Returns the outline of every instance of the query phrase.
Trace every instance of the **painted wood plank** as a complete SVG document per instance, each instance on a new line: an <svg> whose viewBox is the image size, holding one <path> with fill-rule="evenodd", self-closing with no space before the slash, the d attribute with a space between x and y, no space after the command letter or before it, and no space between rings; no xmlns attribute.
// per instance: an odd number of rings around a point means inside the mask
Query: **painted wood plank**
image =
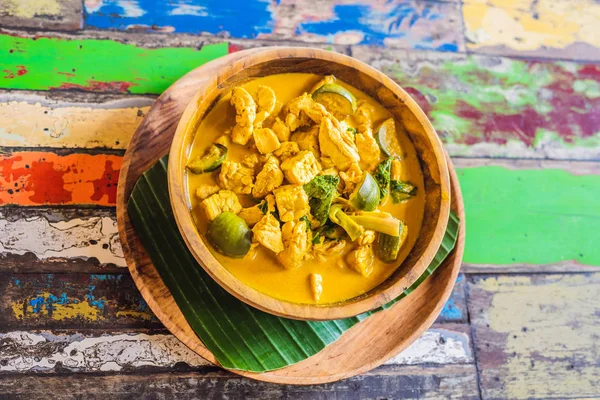
<svg viewBox="0 0 600 400"><path fill-rule="evenodd" d="M23 398L37 398L52 393L52 397L57 400L78 397L89 399L138 399L210 399L253 400L288 399L301 400L324 399L422 399L428 400L455 399L479 399L475 366L469 365L452 365L450 366L425 366L381 367L369 373L330 384L302 386L269 384L246 379L221 370L208 369L198 373L194 372L186 373L95 375L78 374L66 376L47 376L41 375L29 376L25 379L18 375L0 376L0 392Z"/></svg>
<svg viewBox="0 0 600 400"><path fill-rule="evenodd" d="M475 52L523 56L528 55L579 60L600 60L600 29L597 24L600 19L600 4L594 0L521 0L515 1L491 0L465 0L462 8L468 49Z"/></svg>
<svg viewBox="0 0 600 400"><path fill-rule="evenodd" d="M0 3L0 26L7 27L63 30L67 31L81 29L83 24L83 8L81 0L39 0L35 1L17 0L5 0Z"/></svg>
<svg viewBox="0 0 600 400"><path fill-rule="evenodd" d="M182 1L158 3L151 0L129 1L111 0L105 1L85 0L86 25L103 29L115 29L131 31L156 32L200 33L239 38L293 40L312 43L353 44L363 43L382 46L433 49L444 51L460 51L464 49L460 4L432 1L400 0L392 2L381 0L372 1L360 0L351 2L328 0L317 2L306 0L286 0L274 2L263 0L238 1L226 3L190 1Z"/></svg>
<svg viewBox="0 0 600 400"><path fill-rule="evenodd" d="M595 64L522 60L502 57L380 49L355 45L352 49L352 55L387 74L407 90L429 117L451 155L460 156L600 160L600 67Z"/></svg>
<svg viewBox="0 0 600 400"><path fill-rule="evenodd" d="M572 268L588 270L600 264L600 250L596 245L600 240L600 235L588 221L598 217L597 199L600 194L600 163L537 160L477 159L454 158L464 194L469 232L464 261L468 272L479 272L484 270L517 272L568 271ZM102 224L102 237L98 236L98 222L93 213L75 215L36 209L29 212L18 209L7 209L0 221L7 230L0 238L4 250L0 251L0 256L12 261L3 268L19 272L19 265L27 271L34 260L40 260L47 270L52 271L52 262L57 261L56 268L63 272L66 264L75 260L85 260L81 268L96 267L112 262L117 266L123 265L117 247L110 244L116 239L114 231L107 228L111 223ZM68 204L88 203L89 196L80 201L82 194L93 185L83 180L67 187L81 197L70 200ZM54 237L69 237L64 251L51 244ZM17 197L23 206L33 204L27 197ZM31 230L41 242L29 240L27 234ZM507 212L506 204L523 204ZM82 157L109 157L104 155L76 154ZM0 171L0 180L13 176ZM60 204L55 197L45 196L46 200ZM55 230L58 225L62 229L69 227L68 233ZM84 238L88 237L95 242L86 245ZM111 187L109 194L113 197L115 187ZM102 170L102 163L97 163L96 169ZM494 242L495 246L490 249L489 242ZM558 187L570 190L557 191ZM108 243L109 249L101 248ZM72 157L76 155L71 155L54 157Z"/></svg>
<svg viewBox="0 0 600 400"><path fill-rule="evenodd" d="M178 78L192 69L206 62L226 54L228 50L227 43L204 45L197 48L161 48L151 49L109 40L79 39L68 39L53 37L23 37L7 34L0 34L0 48L7 49L3 56L2 72L0 72L0 87L8 89L29 89L38 90L61 89L76 89L101 92L144 93L159 94ZM119 68L107 68L106 57L109 53L110 64Z"/></svg>
<svg viewBox="0 0 600 400"><path fill-rule="evenodd" d="M126 149L131 136L152 104L153 99L140 97L114 100L100 103L84 103L52 100L41 94L25 94L18 96L14 93L0 93L0 146L27 147L82 148L95 148Z"/></svg>
<svg viewBox="0 0 600 400"><path fill-rule="evenodd" d="M596 398L600 392L599 350L597 345L600 328L600 273L586 274L514 276L499 276L471 277L469 281L469 307L479 368L482 394L484 398L536 399L561 398Z"/></svg>
<svg viewBox="0 0 600 400"><path fill-rule="evenodd" d="M150 310L138 291L128 273L123 274L18 274L4 275L0 283L0 326L21 329L71 329L92 328L117 329L157 327L161 326Z"/></svg>
<svg viewBox="0 0 600 400"><path fill-rule="evenodd" d="M598 200L600 196L600 163L561 162L494 160L477 161L464 159L457 162L457 172L463 193L468 230L465 247L464 262L476 264L553 264L570 260L580 264L600 266L600 232L589 222L600 219Z"/></svg>
<svg viewBox="0 0 600 400"><path fill-rule="evenodd" d="M56 333L48 331L12 331L0 334L0 343L5 350L0 355L0 373L54 373L59 371L82 372L128 372L141 371L149 369L167 371L171 370L196 369L210 364L190 350L171 334L130 332L66 332ZM469 335L468 325L446 324L438 324L427 331L406 350L387 362L386 365L439 365L470 364L474 362Z"/></svg>
<svg viewBox="0 0 600 400"><path fill-rule="evenodd" d="M71 272L122 271L126 266L118 234L116 218L114 210L94 209L71 210L63 209L0 209L0 267L0 271L27 272L51 272L58 273Z"/></svg>
<svg viewBox="0 0 600 400"><path fill-rule="evenodd" d="M89 204L106 206L115 204L117 186L122 157L117 155L76 153L66 155L42 151L17 151L10 153L0 154L0 205L13 204L32 206L36 205L59 204Z"/></svg>

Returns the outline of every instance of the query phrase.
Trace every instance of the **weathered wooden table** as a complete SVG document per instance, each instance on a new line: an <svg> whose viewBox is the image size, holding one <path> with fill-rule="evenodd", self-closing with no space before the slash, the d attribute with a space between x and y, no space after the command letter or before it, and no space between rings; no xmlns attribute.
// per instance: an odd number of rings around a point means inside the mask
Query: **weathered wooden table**
<svg viewBox="0 0 600 400"><path fill-rule="evenodd" d="M596 0L432 0L214 1L87 0L0 1L0 230L0 398L220 398L507 398L600 398L600 387L600 179L600 3ZM452 297L434 326L405 352L368 374L336 383L310 387L279 386L254 382L209 366L164 330L146 306L125 268L117 234L114 204L122 156L130 137L155 97L185 72L209 60L243 48L276 44L317 46L349 54L387 73L411 93L430 117L457 166L465 198L468 234L463 268Z"/></svg>

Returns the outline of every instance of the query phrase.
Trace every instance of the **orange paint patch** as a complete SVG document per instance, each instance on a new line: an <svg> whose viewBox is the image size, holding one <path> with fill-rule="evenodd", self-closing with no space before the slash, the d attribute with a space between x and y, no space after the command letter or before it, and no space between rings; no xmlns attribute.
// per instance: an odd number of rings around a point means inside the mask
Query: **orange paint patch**
<svg viewBox="0 0 600 400"><path fill-rule="evenodd" d="M122 160L122 156L107 155L71 154L63 156L48 152L15 152L7 155L0 155L0 204L14 204L28 206L52 204L79 204L114 205L116 201L116 193L120 167Z"/></svg>

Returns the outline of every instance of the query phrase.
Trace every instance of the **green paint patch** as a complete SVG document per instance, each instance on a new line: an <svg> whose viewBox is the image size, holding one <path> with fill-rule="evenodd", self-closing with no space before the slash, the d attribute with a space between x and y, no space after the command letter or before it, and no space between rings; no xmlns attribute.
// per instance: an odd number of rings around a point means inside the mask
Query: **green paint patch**
<svg viewBox="0 0 600 400"><path fill-rule="evenodd" d="M544 170L511 170L500 167L465 168L457 170L464 197L467 229L464 262L480 264L509 264L516 263L547 264L573 259L585 265L600 265L600 175L575 176L563 170L548 169Z"/></svg>
<svg viewBox="0 0 600 400"><path fill-rule="evenodd" d="M194 68L228 53L228 43L205 45L201 49L189 48L170 48L150 49L108 40L72 40L52 38L41 38L33 39L4 35L0 35L0 48L2 52L2 64L0 68L0 87L10 89L31 89L40 90L77 88L84 90L108 92L126 92L140 94L160 94L177 79Z"/></svg>

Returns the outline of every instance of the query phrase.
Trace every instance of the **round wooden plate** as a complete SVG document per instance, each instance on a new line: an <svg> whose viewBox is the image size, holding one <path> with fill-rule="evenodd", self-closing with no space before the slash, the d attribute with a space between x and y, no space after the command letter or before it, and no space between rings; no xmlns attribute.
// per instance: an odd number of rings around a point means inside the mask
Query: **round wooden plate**
<svg viewBox="0 0 600 400"><path fill-rule="evenodd" d="M406 348L432 325L450 295L459 271L463 254L465 231L463 201L454 168L448 158L451 179L452 197L452 209L462 220L455 249L433 275L423 283L410 295L391 308L373 315L344 333L341 338L317 354L292 366L264 373L255 373L233 370L237 374L262 381L291 384L317 384L335 381L365 372L380 365ZM204 346L187 322L145 251L132 225L127 212L127 201L137 180L147 169L168 152L180 117L200 83L242 56L259 50L251 49L229 55L206 64L192 71L173 84L159 97L134 134L127 150L120 173L117 201L117 214L120 237L128 267L135 283L153 312L169 331L195 352L213 364L219 365L213 354Z"/></svg>

